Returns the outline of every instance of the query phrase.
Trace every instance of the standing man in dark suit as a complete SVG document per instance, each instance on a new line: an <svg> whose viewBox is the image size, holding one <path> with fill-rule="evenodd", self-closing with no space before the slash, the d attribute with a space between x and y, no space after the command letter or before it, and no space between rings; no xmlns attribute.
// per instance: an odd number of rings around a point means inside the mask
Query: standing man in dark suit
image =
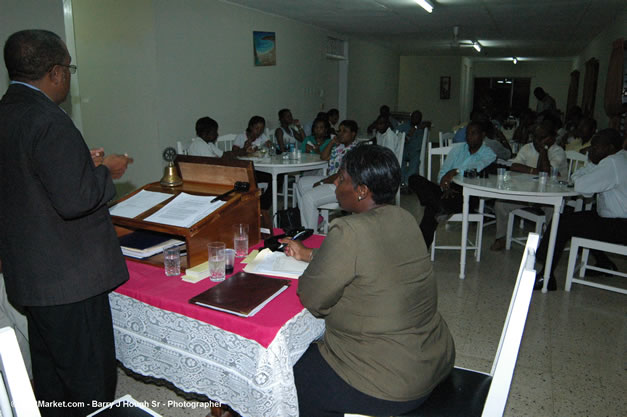
<svg viewBox="0 0 627 417"><path fill-rule="evenodd" d="M101 149L91 153L69 116L59 107L69 93L71 73L76 71L64 43L56 34L41 30L25 30L11 35L4 46L4 58L11 84L0 102L0 251L7 293L12 303L23 307L27 315L35 391L43 416L62 416L85 415L89 410L92 401L111 401L115 395L116 375L115 351L108 293L129 278L106 203L116 195L111 176L120 177L131 160L121 155L102 156Z"/></svg>

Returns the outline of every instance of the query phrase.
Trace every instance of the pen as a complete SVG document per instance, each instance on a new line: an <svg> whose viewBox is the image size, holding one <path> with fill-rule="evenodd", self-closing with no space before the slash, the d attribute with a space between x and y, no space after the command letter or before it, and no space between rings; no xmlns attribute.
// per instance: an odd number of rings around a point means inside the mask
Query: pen
<svg viewBox="0 0 627 417"><path fill-rule="evenodd" d="M299 232L290 240L296 240L307 232L308 231L304 230ZM285 248L287 245L287 243L282 243L278 248L277 250L281 250Z"/></svg>

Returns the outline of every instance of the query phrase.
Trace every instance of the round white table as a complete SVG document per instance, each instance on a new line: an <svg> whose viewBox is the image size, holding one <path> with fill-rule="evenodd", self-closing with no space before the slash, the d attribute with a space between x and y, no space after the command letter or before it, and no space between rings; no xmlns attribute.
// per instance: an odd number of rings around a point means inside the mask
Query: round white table
<svg viewBox="0 0 627 417"><path fill-rule="evenodd" d="M284 158L284 154L277 156L253 157L241 157L238 159L253 161L255 170L268 173L272 175L272 189L273 217L277 211L277 177L281 174L285 174L283 186L284 192L284 208L287 209L288 203L287 191L288 185L288 181L287 174L293 172L308 171L322 169L325 176L328 166L328 161L321 160L319 154L314 154L302 153L300 159L288 159Z"/></svg>
<svg viewBox="0 0 627 417"><path fill-rule="evenodd" d="M568 187L564 182L557 182L549 178L545 184L540 183L537 175L533 175L513 172L508 172L504 179L500 179L495 175L491 175L487 178L465 178L458 175L452 180L457 184L463 187L463 214L460 261L460 280L465 278L466 249L468 229L469 201L471 196L476 196L480 198L490 198L519 201L529 203L536 203L554 206L553 216L549 239L549 246L544 271L544 286L541 292L546 292L551 268L558 225L564 198L578 195L572 187Z"/></svg>

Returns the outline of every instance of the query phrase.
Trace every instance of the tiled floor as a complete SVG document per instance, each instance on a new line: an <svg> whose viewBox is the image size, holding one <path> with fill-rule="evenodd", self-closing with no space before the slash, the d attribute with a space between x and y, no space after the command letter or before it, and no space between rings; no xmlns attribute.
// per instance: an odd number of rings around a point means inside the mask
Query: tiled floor
<svg viewBox="0 0 627 417"><path fill-rule="evenodd" d="M535 416L624 416L626 408L627 380L627 300L624 295L574 284L571 293L563 292L563 286L567 256L563 256L557 271L559 291L546 293L534 292L505 415L514 417ZM437 251L434 265L439 291L439 307L455 338L457 351L457 365L489 372L499 339L522 253L522 247L515 245L510 251L492 252L488 249L494 238L494 225L485 229L481 262L477 263L468 255L466 280L459 280L459 251ZM159 401L163 404L152 408L164 416L206 416L209 411L179 407L184 400L165 388L138 382L120 373L118 396L129 393L140 401ZM438 240L459 242L460 223L438 229ZM410 195L402 197L402 205L419 218L422 214L415 197ZM613 258L622 271L627 270L626 259ZM167 405L168 400L179 403Z"/></svg>

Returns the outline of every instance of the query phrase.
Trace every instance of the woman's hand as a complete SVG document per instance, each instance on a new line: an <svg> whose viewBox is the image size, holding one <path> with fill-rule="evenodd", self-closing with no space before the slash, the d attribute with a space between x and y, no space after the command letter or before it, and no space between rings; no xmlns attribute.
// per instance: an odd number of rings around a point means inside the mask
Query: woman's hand
<svg viewBox="0 0 627 417"><path fill-rule="evenodd" d="M279 239L279 242L287 244L284 249L284 253L288 256L290 256L297 260L308 262L311 260L311 256L313 249L305 247L301 241L294 240L290 238Z"/></svg>

